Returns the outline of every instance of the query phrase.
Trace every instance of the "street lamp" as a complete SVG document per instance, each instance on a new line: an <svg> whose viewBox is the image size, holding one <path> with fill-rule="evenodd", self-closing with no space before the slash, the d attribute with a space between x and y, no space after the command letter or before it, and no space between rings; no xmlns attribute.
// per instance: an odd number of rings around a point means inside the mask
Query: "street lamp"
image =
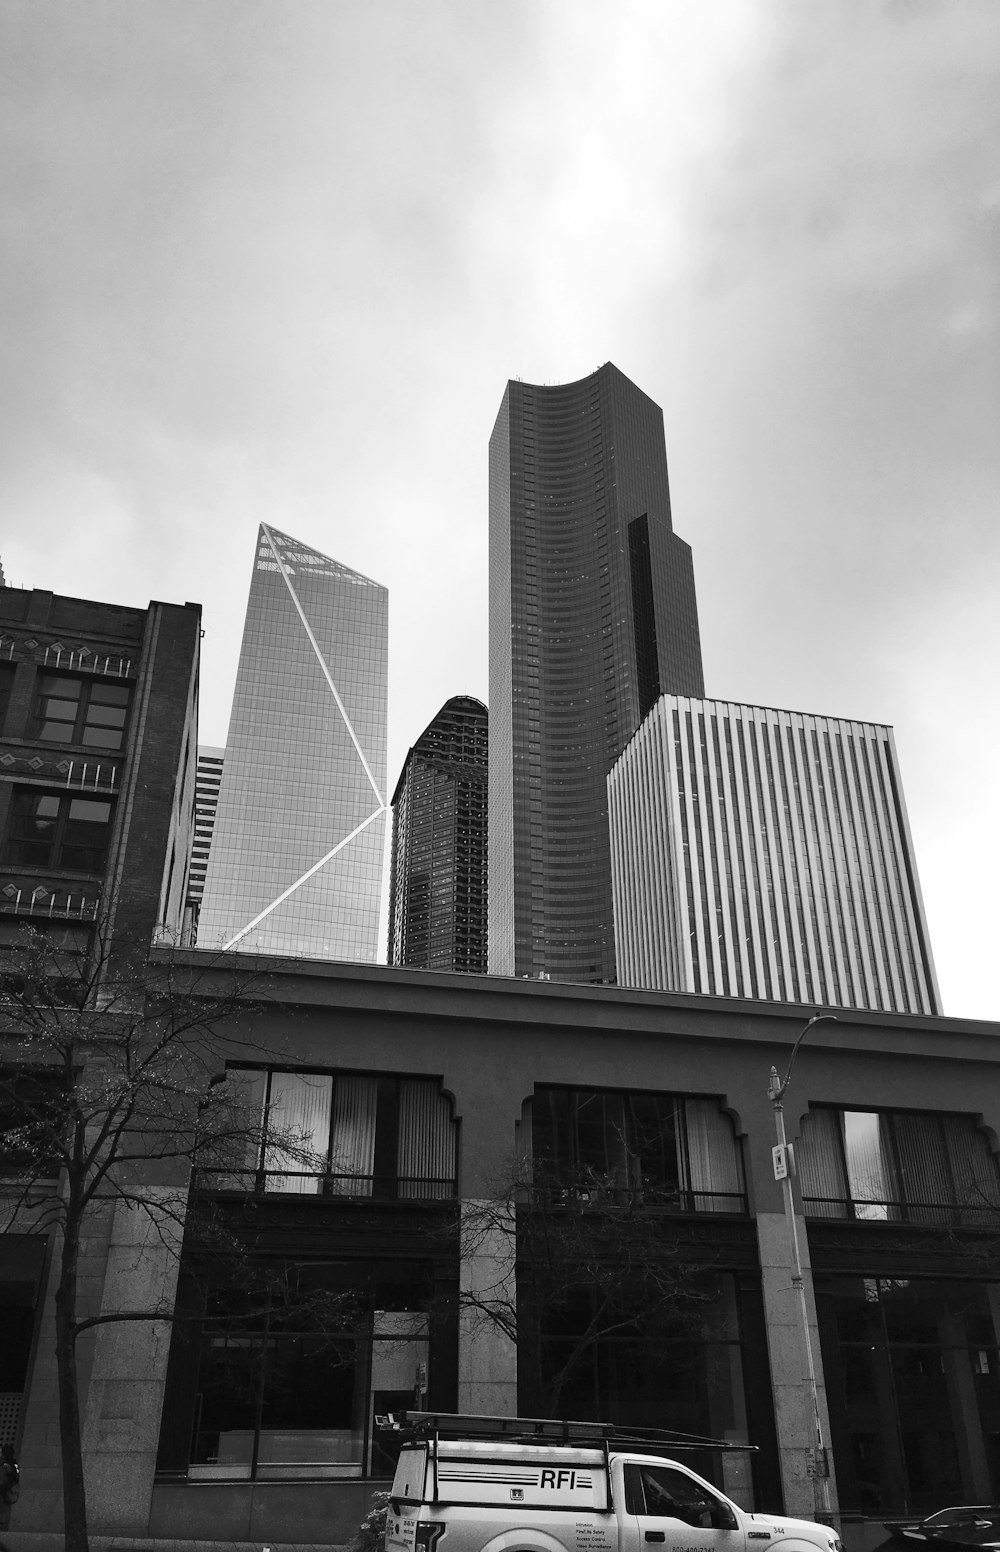
<svg viewBox="0 0 1000 1552"><path fill-rule="evenodd" d="M775 1178L782 1183L785 1214L788 1225L792 1255L792 1284L798 1295L801 1325L807 1361L808 1380L813 1418L814 1441L811 1453L810 1474L818 1485L819 1513L828 1518L831 1513L829 1479L829 1459L819 1401L817 1377L804 1283L798 1231L795 1215L792 1188L793 1163L786 1139L782 1101L789 1085L796 1056L806 1034L818 1023L839 1021L833 1014L816 1014L808 1020L794 1043L784 1079L780 1079L776 1067L771 1067L768 1093L775 1115L777 1142L773 1152Z"/></svg>

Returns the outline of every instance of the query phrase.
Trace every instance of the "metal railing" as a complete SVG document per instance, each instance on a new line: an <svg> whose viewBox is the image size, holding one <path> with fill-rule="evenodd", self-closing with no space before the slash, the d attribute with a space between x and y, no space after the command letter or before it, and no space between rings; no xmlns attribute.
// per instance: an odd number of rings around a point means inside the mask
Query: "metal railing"
<svg viewBox="0 0 1000 1552"><path fill-rule="evenodd" d="M804 1217L816 1220L839 1221L876 1222L925 1227L936 1225L946 1227L954 1226L994 1228L1000 1225L1000 1203L922 1202L896 1200L864 1201L847 1197L829 1197L803 1196Z"/></svg>
<svg viewBox="0 0 1000 1552"><path fill-rule="evenodd" d="M201 1170L195 1171L195 1189L211 1192L223 1192L259 1196L313 1196L383 1201L388 1200L447 1200L457 1196L457 1180L453 1177L342 1174L287 1169L267 1170L245 1168Z"/></svg>
<svg viewBox="0 0 1000 1552"><path fill-rule="evenodd" d="M687 1187L626 1187L610 1185L580 1186L529 1186L525 1188L524 1205L551 1208L578 1206L583 1207L637 1207L669 1213L725 1213L745 1215L748 1211L746 1193L723 1192Z"/></svg>

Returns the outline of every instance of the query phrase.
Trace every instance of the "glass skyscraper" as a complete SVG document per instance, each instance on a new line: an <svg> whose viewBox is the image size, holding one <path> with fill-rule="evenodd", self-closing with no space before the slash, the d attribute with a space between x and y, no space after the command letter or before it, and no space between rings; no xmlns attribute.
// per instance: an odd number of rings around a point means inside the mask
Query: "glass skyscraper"
<svg viewBox="0 0 1000 1552"><path fill-rule="evenodd" d="M490 549L489 960L492 973L589 982L614 982L615 970L606 785L609 769L659 694L669 691L700 696L704 691L691 550L672 530L662 410L609 362L580 382L552 387L509 381L490 442Z"/></svg>
<svg viewBox="0 0 1000 1552"><path fill-rule="evenodd" d="M198 927L198 947L373 962L377 954L386 803L387 589L265 524L260 527L220 792Z"/></svg>
<svg viewBox="0 0 1000 1552"><path fill-rule="evenodd" d="M393 830L389 912L389 964L482 973L487 971L488 716L486 707L475 698L463 696L450 698L409 751L393 799Z"/></svg>
<svg viewBox="0 0 1000 1552"><path fill-rule="evenodd" d="M891 728L885 726L727 702L666 695L659 700L618 760L608 779L619 982L630 986L909 1013L941 1012Z"/></svg>

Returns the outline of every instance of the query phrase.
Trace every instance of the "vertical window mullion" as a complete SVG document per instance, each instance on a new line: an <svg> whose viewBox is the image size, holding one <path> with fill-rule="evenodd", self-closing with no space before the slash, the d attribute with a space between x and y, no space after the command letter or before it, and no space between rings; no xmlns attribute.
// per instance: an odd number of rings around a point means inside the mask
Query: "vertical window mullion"
<svg viewBox="0 0 1000 1552"><path fill-rule="evenodd" d="M261 1143L258 1162L257 1178L255 1184L255 1194L265 1194L267 1185L265 1173L270 1122L272 1070L268 1068L266 1076Z"/></svg>

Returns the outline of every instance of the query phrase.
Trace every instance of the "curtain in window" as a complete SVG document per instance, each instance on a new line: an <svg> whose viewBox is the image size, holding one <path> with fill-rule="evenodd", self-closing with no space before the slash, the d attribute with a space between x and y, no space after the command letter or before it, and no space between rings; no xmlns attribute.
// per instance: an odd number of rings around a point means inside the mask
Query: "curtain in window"
<svg viewBox="0 0 1000 1552"><path fill-rule="evenodd" d="M996 1224L1000 1209L1000 1183L996 1160L984 1135L977 1127L972 1117L958 1116L944 1116L941 1121L954 1185L955 1199L961 1208L961 1222L968 1224Z"/></svg>
<svg viewBox="0 0 1000 1552"><path fill-rule="evenodd" d="M456 1142L449 1101L434 1081L402 1080L399 1085L398 1194L400 1198L443 1199L453 1197L456 1171Z"/></svg>
<svg viewBox="0 0 1000 1552"><path fill-rule="evenodd" d="M356 1196L372 1196L375 1168L375 1141L378 1079L369 1077L337 1077L335 1089L329 1188L332 1194Z"/></svg>
<svg viewBox="0 0 1000 1552"><path fill-rule="evenodd" d="M268 1115L268 1138L264 1160L266 1191L288 1194L319 1194L320 1177L325 1172L330 1133L332 1094L332 1077L319 1074L273 1072L271 1076L270 1101Z"/></svg>
<svg viewBox="0 0 1000 1552"><path fill-rule="evenodd" d="M900 1113L892 1116L899 1162L901 1194L907 1206L908 1221L927 1223L949 1223L954 1216L947 1205L953 1200L951 1174L939 1116Z"/></svg>
<svg viewBox="0 0 1000 1552"><path fill-rule="evenodd" d="M856 1218L870 1220L898 1219L899 1192L896 1181L885 1118L874 1112L856 1112L844 1111L843 1115L844 1143L848 1180Z"/></svg>
<svg viewBox="0 0 1000 1552"><path fill-rule="evenodd" d="M737 1212L742 1210L744 1189L741 1163L737 1143L730 1120L721 1110L717 1101L710 1099L686 1099L684 1104L690 1188L693 1194L693 1210L705 1212Z"/></svg>
<svg viewBox="0 0 1000 1552"><path fill-rule="evenodd" d="M795 1147L796 1163L806 1214L810 1217L842 1218L848 1216L848 1193L842 1158L840 1111L820 1108L809 1112L804 1118L801 1137Z"/></svg>

